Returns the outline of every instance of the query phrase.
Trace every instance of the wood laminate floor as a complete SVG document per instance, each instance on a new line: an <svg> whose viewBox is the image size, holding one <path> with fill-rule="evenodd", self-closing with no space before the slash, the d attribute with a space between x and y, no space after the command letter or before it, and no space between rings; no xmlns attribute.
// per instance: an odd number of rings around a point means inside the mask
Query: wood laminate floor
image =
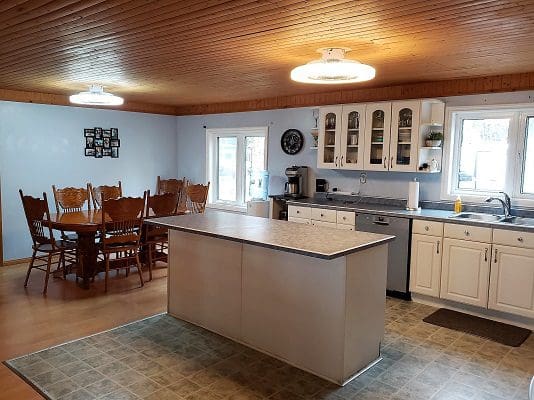
<svg viewBox="0 0 534 400"><path fill-rule="evenodd" d="M41 293L44 280L44 273L33 270L27 290L23 286L26 269L26 264L0 268L0 361L2 361L99 332L152 315L166 311L166 268L156 269L152 282L147 282L143 288L139 288L139 278L135 270L126 278L123 271L118 278L112 272L109 292L105 295L103 285L103 278L98 279L89 291L77 287L72 277L67 281L50 279L48 294L45 298ZM23 400L42 399L34 390L5 366L0 363L0 399ZM146 280L149 274L145 273Z"/></svg>

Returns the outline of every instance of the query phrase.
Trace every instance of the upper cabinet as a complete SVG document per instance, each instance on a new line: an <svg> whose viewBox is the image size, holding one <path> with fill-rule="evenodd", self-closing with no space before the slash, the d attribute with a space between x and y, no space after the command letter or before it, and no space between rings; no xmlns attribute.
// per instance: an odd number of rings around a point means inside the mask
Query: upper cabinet
<svg viewBox="0 0 534 400"><path fill-rule="evenodd" d="M349 105L326 107L321 107L319 115L318 161L318 168L343 169L363 169L363 151L364 141L363 132L365 124L365 105L358 104L354 105Z"/></svg>
<svg viewBox="0 0 534 400"><path fill-rule="evenodd" d="M366 105L366 113L365 142L364 165L365 170L385 171L389 170L389 148L391 128L391 102L384 102L382 103L372 103Z"/></svg>
<svg viewBox="0 0 534 400"><path fill-rule="evenodd" d="M330 107L324 107L320 108L319 117L318 159L318 168L338 168L340 155L340 151L339 146L341 138L341 134L342 106L334 106Z"/></svg>
<svg viewBox="0 0 534 400"><path fill-rule="evenodd" d="M439 172L441 168L442 153L441 146L427 146L427 137L430 132L443 132L444 110L444 103L438 100L412 100L403 101L340 105L320 108L318 168L411 172Z"/></svg>

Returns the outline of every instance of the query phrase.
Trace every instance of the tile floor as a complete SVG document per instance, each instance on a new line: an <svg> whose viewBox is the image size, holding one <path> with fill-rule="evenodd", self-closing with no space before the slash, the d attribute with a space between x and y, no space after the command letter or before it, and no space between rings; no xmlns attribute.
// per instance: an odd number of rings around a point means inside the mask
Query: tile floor
<svg viewBox="0 0 534 400"><path fill-rule="evenodd" d="M341 388L293 367L209 332L166 315L157 316L90 337L9 361L12 366L27 377L52 399L70 400L81 399L201 399L206 400L227 399L231 400L252 399L290 400L313 399L401 400L416 399L470 399L491 400L528 399L527 391L530 378L534 373L534 337L532 336L519 348L508 347L476 337L424 323L421 319L435 310L431 307L388 298L386 313L386 333L383 345L383 360L363 375Z"/></svg>

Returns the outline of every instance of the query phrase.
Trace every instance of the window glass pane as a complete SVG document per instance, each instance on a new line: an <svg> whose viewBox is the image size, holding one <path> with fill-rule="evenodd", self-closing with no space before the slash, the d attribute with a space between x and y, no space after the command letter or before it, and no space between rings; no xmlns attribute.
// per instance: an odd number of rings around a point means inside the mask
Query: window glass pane
<svg viewBox="0 0 534 400"><path fill-rule="evenodd" d="M534 194L534 117L529 117L527 120L527 128L525 142L525 154L523 166L523 170L522 193Z"/></svg>
<svg viewBox="0 0 534 400"><path fill-rule="evenodd" d="M217 149L218 153L218 162L217 171L218 187L217 200L228 201L236 201L236 191L237 181L236 177L237 161L237 137L219 137Z"/></svg>
<svg viewBox="0 0 534 400"><path fill-rule="evenodd" d="M262 182L262 172L265 168L265 137L245 137L245 201L261 198L263 193L263 185L267 185L268 182Z"/></svg>
<svg viewBox="0 0 534 400"><path fill-rule="evenodd" d="M504 190L507 165L509 118L493 119L467 119L463 120L460 138L460 146L458 180L458 189L463 189L475 191L497 191Z"/></svg>

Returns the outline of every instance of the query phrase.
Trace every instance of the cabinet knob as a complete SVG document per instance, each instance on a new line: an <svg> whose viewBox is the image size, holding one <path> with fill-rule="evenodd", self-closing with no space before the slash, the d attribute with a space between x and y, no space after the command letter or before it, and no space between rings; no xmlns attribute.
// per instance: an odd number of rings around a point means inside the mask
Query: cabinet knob
<svg viewBox="0 0 534 400"><path fill-rule="evenodd" d="M298 214L301 212L298 210L295 212Z"/></svg>
<svg viewBox="0 0 534 400"><path fill-rule="evenodd" d="M429 226L425 226L424 230L425 228L425 231L429 231Z"/></svg>
<svg viewBox="0 0 534 400"><path fill-rule="evenodd" d="M522 243L524 241L523 237L518 237L517 240Z"/></svg>
<svg viewBox="0 0 534 400"><path fill-rule="evenodd" d="M324 217L324 214L321 213L320 216L323 217Z"/></svg>
<svg viewBox="0 0 534 400"><path fill-rule="evenodd" d="M470 236L470 232L467 230L464 231L465 236Z"/></svg>
<svg viewBox="0 0 534 400"><path fill-rule="evenodd" d="M346 217L342 217L343 220L346 220Z"/></svg>

